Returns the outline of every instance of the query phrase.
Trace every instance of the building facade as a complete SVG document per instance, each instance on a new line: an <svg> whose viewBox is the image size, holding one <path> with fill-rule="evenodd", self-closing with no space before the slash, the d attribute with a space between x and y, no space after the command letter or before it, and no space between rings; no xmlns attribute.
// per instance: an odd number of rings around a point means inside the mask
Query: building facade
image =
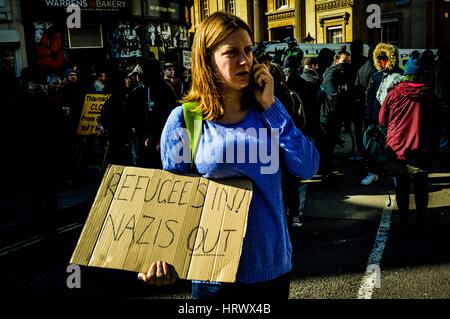
<svg viewBox="0 0 450 319"><path fill-rule="evenodd" d="M18 77L23 67L27 66L27 60L24 29L22 22L21 8L21 4L19 0L0 0L0 77L6 81L12 78Z"/></svg>
<svg viewBox="0 0 450 319"><path fill-rule="evenodd" d="M445 45L450 46L450 37L442 36L450 33L450 0L195 0L191 15L193 28L189 31L194 32L196 27L205 16L219 10L235 14L242 18L253 28L255 43L263 40L274 41L281 41L289 36L295 37L298 42L324 43L349 43L356 39L360 39L369 44L385 41L395 44L402 48L435 48ZM379 5L380 28L372 28L368 26L367 21L373 13L367 9L370 4Z"/></svg>
<svg viewBox="0 0 450 319"><path fill-rule="evenodd" d="M52 72L62 73L65 68L75 65L83 66L87 72L105 70L110 70L118 65L131 66L144 59L152 52L160 60L171 60L182 59L182 50L189 48L190 8L192 0L173 0L169 1L155 0L110 0L106 1L98 0L94 1L86 0L0 0L0 20L2 16L2 4L8 2L12 3L11 7L18 9L11 14L11 22L20 19L20 23L12 24L16 28L9 33L20 39L17 43L21 50L22 62L18 69L33 64L37 64ZM67 10L70 4L79 5L80 26L68 24L77 20L74 10Z"/></svg>
<svg viewBox="0 0 450 319"><path fill-rule="evenodd" d="M355 28L355 34L364 41L376 43L381 41L390 42L397 45L402 48L437 48L443 46L450 47L450 36L443 36L450 33L450 0L403 0L375 1L371 1L364 1L364 7L359 9L364 10L371 3L375 3L379 5L381 10L381 28L377 29L368 29L364 21L358 21L358 25ZM367 13L359 11L362 16L367 16Z"/></svg>
<svg viewBox="0 0 450 319"><path fill-rule="evenodd" d="M265 40L280 41L291 35L299 42L324 43L347 43L359 38L369 45L384 41L393 43L402 48L436 48L450 45L450 8L450 0L169 0L119 0L99 1L77 0L0 0L0 71L3 79L19 76L21 69L39 60L51 67L63 67L66 63L91 62L97 65L106 61L135 63L135 59L144 58L152 51L159 59L168 60L180 59L180 51L189 49L191 40L197 25L208 15L216 11L225 11L239 16L253 28L255 43ZM82 29L69 29L66 24L68 15L65 8L68 3L80 4ZM372 13L366 10L371 3L380 7L380 28L368 28L367 20ZM42 39L46 33L51 39L58 33L53 46L48 48ZM62 52L54 52L59 44Z"/></svg>
<svg viewBox="0 0 450 319"><path fill-rule="evenodd" d="M194 0L191 12L191 24L192 26L190 30L192 36L196 28L201 22L206 17L217 11L221 11L236 15L242 19L251 26L263 20L258 16L264 12L258 7L260 3L265 3L265 1L256 0L252 1L248 0ZM256 35L254 37L263 39L260 34ZM255 5L258 10L255 10Z"/></svg>

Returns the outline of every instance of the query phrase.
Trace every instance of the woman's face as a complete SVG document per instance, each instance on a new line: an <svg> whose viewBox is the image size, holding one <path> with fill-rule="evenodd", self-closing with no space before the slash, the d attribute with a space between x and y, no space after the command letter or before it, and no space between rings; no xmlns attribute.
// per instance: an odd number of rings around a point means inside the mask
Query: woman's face
<svg viewBox="0 0 450 319"><path fill-rule="evenodd" d="M241 28L223 40L213 52L212 57L212 67L223 87L232 90L241 90L248 86L250 82L253 59L252 46L252 42L248 32Z"/></svg>

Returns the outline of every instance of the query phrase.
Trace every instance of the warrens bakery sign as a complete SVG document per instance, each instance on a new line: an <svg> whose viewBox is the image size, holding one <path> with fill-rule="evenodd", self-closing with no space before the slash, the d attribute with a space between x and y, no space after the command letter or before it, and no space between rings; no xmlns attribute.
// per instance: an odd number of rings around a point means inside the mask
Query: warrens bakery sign
<svg viewBox="0 0 450 319"><path fill-rule="evenodd" d="M51 8L65 8L71 5L78 5L81 9L85 10L112 11L116 11L122 9L129 8L129 0L44 0L45 6Z"/></svg>

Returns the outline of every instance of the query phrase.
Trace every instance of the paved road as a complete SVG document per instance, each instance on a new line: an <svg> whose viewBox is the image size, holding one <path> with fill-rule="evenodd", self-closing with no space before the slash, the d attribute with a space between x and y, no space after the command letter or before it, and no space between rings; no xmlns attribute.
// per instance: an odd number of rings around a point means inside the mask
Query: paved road
<svg viewBox="0 0 450 319"><path fill-rule="evenodd" d="M430 219L430 231L424 234L414 232L406 236L400 236L396 230L398 219L393 196L387 196L392 190L392 180L383 177L377 184L363 187L358 184L362 177L360 163L348 161L338 161L338 176L333 183L326 184L316 181L308 181L306 189L305 221L303 228L290 229L293 246L293 278L290 295L292 299L317 299L394 298L450 298L450 193L450 169L447 164L439 166L437 172L431 176ZM69 289L66 284L68 263L89 209L89 203L68 207L61 214L61 235L56 243L45 244L30 230L25 241L16 239L14 246L6 242L0 250L2 298L61 298L65 299L120 298L189 298L189 282L181 281L170 287L152 287L137 281L135 273L113 270L81 267L81 289ZM379 266L379 272L365 274L368 264ZM391 222L384 220L387 215Z"/></svg>

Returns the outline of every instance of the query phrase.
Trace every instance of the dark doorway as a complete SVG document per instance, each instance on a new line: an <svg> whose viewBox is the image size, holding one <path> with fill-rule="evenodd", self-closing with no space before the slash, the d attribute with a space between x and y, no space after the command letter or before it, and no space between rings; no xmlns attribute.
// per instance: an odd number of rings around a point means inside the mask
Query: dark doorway
<svg viewBox="0 0 450 319"><path fill-rule="evenodd" d="M293 28L292 26L289 26L285 27L271 28L271 40L273 41L277 41L277 40L281 41L286 38L289 37L293 37Z"/></svg>

